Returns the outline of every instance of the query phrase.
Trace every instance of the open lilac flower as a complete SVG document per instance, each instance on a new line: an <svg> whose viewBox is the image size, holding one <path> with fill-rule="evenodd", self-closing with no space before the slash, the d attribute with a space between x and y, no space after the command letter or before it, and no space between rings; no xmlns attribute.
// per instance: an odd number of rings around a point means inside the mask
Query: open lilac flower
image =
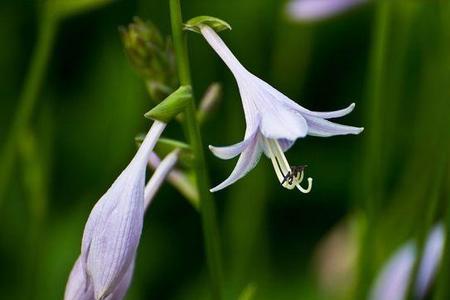
<svg viewBox="0 0 450 300"><path fill-rule="evenodd" d="M370 300L404 300L407 295L407 290L411 281L412 272L414 264L417 258L416 242L410 241L399 249L394 254L383 267L372 288L369 297ZM438 224L433 228L429 234L425 244L423 254L420 261L417 277L414 282L414 291L415 299L424 299L429 288L434 278L443 254L445 238L445 232L442 224Z"/></svg>
<svg viewBox="0 0 450 300"><path fill-rule="evenodd" d="M303 21L316 21L324 19L340 13L345 11L357 5L369 1L367 0L293 0L288 3L287 8L287 12L290 17L296 20Z"/></svg>
<svg viewBox="0 0 450 300"><path fill-rule="evenodd" d="M220 190L232 184L247 174L258 162L262 152L271 159L276 174L282 186L288 189L296 188L305 193L311 191L312 179L308 177L308 187L304 188L300 185L304 176L304 166L291 167L284 154L294 143L297 139L309 135L327 137L337 135L358 134L364 129L334 123L326 120L343 116L353 111L354 103L345 109L329 112L315 112L304 108L281 93L268 84L252 74L244 68L213 29L205 25L200 25L200 31L206 40L222 59L232 72L237 82L241 96L247 125L244 140L234 145L223 147L216 147L210 146L211 151L218 157L222 159L230 159L240 155L236 166L229 177L223 182L210 190L214 192Z"/></svg>
<svg viewBox="0 0 450 300"><path fill-rule="evenodd" d="M104 299L114 291L126 274L134 259L142 230L144 210L144 189L146 168L149 155L166 125L165 123L155 121L135 156L127 167L93 208L86 224L82 240L81 263L94 292L95 299Z"/></svg>

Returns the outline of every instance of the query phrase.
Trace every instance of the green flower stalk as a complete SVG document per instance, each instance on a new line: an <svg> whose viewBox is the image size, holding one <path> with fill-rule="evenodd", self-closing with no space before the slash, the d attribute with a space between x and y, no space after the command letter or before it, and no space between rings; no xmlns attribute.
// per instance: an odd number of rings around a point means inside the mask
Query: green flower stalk
<svg viewBox="0 0 450 300"><path fill-rule="evenodd" d="M213 299L222 299L223 270L218 227L216 217L215 204L209 191L209 180L204 155L204 148L202 143L198 121L196 115L196 109L193 97L192 96L184 112L185 118L185 127L194 156L194 169L200 202L200 208L206 253L207 263L209 271L211 286L211 290ZM179 0L170 0L170 12L174 47L176 55L178 75L181 85L190 86L191 82L190 70L185 37L183 34L183 24L180 4Z"/></svg>

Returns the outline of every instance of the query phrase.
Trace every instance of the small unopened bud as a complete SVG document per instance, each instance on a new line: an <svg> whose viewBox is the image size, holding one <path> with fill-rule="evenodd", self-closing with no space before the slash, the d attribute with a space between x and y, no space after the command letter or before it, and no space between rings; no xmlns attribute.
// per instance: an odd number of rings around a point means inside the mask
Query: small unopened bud
<svg viewBox="0 0 450 300"><path fill-rule="evenodd" d="M205 93L201 100L197 114L197 119L200 124L204 123L212 113L217 107L220 102L222 95L222 86L218 83L212 83L208 88Z"/></svg>
<svg viewBox="0 0 450 300"><path fill-rule="evenodd" d="M145 80L147 89L151 97L155 100L159 102L171 93L177 87L175 57L173 48L169 38L164 38L158 29L149 21L144 22L140 18L136 17L132 21L127 27L123 26L119 27L119 32L127 55L131 64L143 78Z"/></svg>

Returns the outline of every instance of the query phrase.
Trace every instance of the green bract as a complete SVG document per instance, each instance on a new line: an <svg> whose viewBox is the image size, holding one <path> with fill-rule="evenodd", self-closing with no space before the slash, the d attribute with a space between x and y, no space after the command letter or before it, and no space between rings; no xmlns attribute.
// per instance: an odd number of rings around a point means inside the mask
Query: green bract
<svg viewBox="0 0 450 300"><path fill-rule="evenodd" d="M191 19L184 24L184 29L199 33L200 33L200 28L202 25L211 27L213 29L217 32L225 30L230 30L232 29L230 25L226 22L218 18L213 17L209 16L199 16Z"/></svg>
<svg viewBox="0 0 450 300"><path fill-rule="evenodd" d="M186 106L189 102L192 96L192 90L190 86L181 86L151 110L145 114L145 117L151 119L167 123L172 119L178 114L184 110Z"/></svg>

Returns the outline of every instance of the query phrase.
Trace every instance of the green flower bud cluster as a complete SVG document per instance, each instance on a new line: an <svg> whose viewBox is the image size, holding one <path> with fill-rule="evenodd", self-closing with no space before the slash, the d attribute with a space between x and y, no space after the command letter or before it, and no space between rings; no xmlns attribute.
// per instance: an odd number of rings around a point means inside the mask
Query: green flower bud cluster
<svg viewBox="0 0 450 300"><path fill-rule="evenodd" d="M158 29L149 21L144 21L137 17L135 17L132 22L127 27L123 26L119 28L120 35L127 55L131 64L143 78L146 83L148 91L152 99L158 102L165 98L173 92L177 86L176 73L175 57L172 45L169 38L164 38Z"/></svg>

